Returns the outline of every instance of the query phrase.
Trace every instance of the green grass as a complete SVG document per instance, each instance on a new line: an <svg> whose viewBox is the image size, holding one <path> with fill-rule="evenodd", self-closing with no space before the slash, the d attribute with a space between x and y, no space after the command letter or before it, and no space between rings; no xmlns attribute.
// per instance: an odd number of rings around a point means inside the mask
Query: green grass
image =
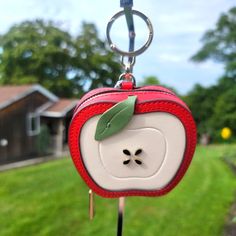
<svg viewBox="0 0 236 236"><path fill-rule="evenodd" d="M0 236L43 235L55 235L59 236L72 235L84 236L89 235L116 236L117 199L104 199L96 196L96 216L93 222L88 221L88 201L87 188L75 171L72 161L68 158L30 167L0 173ZM221 146L199 147L197 151L191 166L183 180L172 192L162 198L126 198L126 205L124 227L124 236L153 236L157 235L166 236L205 236L213 236L222 235L227 214L234 198L236 183L235 177L231 171L220 158L224 154L225 148L236 150L236 146Z"/></svg>
<svg viewBox="0 0 236 236"><path fill-rule="evenodd" d="M232 148L229 148L228 149L229 145L225 145L227 144L223 145L222 146L222 156L224 160L225 160L232 165L234 165L236 168L236 146L231 145L230 147ZM231 147L235 147L233 148Z"/></svg>

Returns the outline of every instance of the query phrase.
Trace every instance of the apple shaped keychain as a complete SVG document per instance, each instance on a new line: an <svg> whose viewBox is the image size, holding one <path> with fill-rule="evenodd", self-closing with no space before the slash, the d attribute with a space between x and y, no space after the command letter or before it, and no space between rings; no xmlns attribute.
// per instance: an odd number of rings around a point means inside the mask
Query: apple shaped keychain
<svg viewBox="0 0 236 236"><path fill-rule="evenodd" d="M81 98L74 112L69 131L69 146L73 161L80 175L90 189L90 218L93 218L93 192L103 197L110 198L119 198L119 214L117 235L122 235L122 225L124 205L124 197L135 196L155 197L163 195L172 190L180 181L186 172L191 162L196 146L196 126L190 111L186 104L171 91L161 86L150 86L136 87L135 79L132 73L132 68L135 62L135 57L145 51L153 40L153 30L150 20L139 11L132 10L132 1L122 1L121 5L125 9L112 17L107 27L107 36L111 49L122 55L122 63L126 70L120 77L115 88L99 88L89 92ZM125 14L128 25L130 40L130 47L129 52L122 51L113 44L110 37L110 30L115 20ZM134 51L134 40L135 36L133 22L133 14L142 17L149 29L149 38L142 48ZM128 57L128 64L124 63L124 57Z"/></svg>

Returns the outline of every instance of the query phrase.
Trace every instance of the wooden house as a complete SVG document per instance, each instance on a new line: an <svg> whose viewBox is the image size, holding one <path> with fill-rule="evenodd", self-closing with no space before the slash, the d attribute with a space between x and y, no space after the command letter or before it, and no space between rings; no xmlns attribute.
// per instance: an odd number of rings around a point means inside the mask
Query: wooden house
<svg viewBox="0 0 236 236"><path fill-rule="evenodd" d="M27 159L47 154L61 155L67 143L67 136L69 124L72 117L73 110L76 105L77 101L69 99L60 99L52 93L39 85L25 85L21 86L0 86L0 164L8 163Z"/></svg>

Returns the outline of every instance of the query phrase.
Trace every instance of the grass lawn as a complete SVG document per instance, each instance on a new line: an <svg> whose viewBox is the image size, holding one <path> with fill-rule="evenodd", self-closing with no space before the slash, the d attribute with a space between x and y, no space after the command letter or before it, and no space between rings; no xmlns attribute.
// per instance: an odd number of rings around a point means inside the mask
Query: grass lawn
<svg viewBox="0 0 236 236"><path fill-rule="evenodd" d="M227 149L228 145L224 145L223 147L222 145L222 156L226 162L227 162L236 167L236 145L235 148L228 148Z"/></svg>
<svg viewBox="0 0 236 236"><path fill-rule="evenodd" d="M0 236L57 235L57 236L74 235L82 236L91 235L111 236L116 234L117 199L104 199L96 196L96 217L91 223L88 219L88 189L77 174L69 157L65 159L54 161L35 166L0 173ZM231 171L220 158L226 150L236 150L236 146L223 146L198 147L196 154L191 166L183 180L172 192L162 198L127 198L124 225L124 236L154 236L158 235L165 236L215 236L222 235L227 214L235 196L236 179Z"/></svg>

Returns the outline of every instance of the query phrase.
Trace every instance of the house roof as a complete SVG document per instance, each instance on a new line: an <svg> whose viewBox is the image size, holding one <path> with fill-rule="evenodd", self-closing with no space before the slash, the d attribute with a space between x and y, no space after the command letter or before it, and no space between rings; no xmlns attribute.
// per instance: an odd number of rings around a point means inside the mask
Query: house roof
<svg viewBox="0 0 236 236"><path fill-rule="evenodd" d="M49 98L49 100L53 102L56 102L60 99L52 93L47 90L41 86L39 85L21 85L19 86L0 86L0 110L23 98L34 92L38 91L39 92L45 96Z"/></svg>
<svg viewBox="0 0 236 236"><path fill-rule="evenodd" d="M57 101L57 102L53 104L43 112L42 112L41 116L50 117L58 118L63 117L70 111L75 107L78 101L79 100L71 99L61 99Z"/></svg>

